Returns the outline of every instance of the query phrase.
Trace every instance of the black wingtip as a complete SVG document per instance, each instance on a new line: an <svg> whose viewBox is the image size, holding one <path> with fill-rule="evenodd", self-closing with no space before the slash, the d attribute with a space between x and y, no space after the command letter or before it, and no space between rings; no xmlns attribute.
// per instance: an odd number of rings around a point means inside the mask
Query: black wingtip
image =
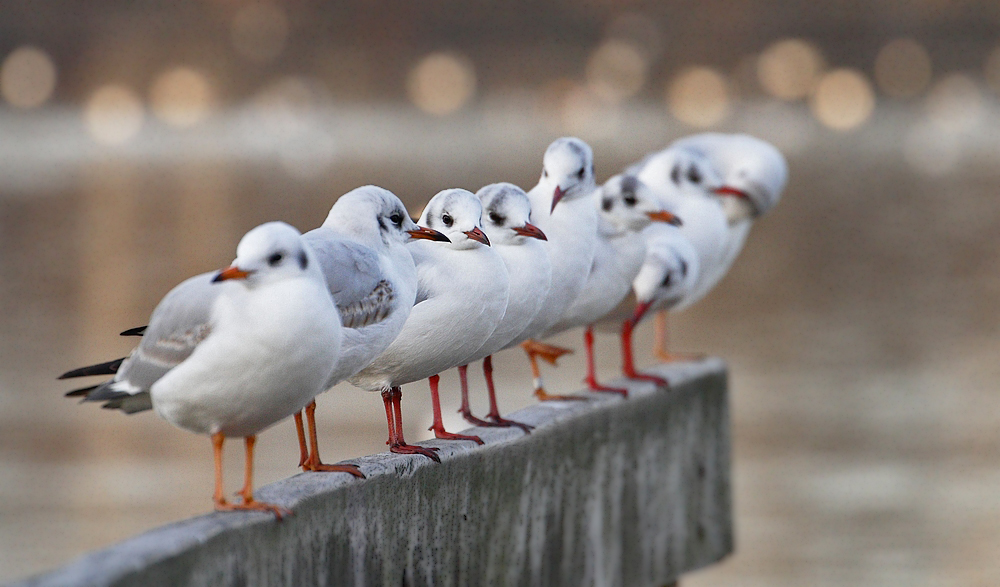
<svg viewBox="0 0 1000 587"><path fill-rule="evenodd" d="M124 331L120 333L120 336L143 336L145 331L148 327L148 325L142 326L129 329Z"/></svg>
<svg viewBox="0 0 1000 587"><path fill-rule="evenodd" d="M100 386L100 384L92 386L73 390L65 393L65 397L85 396L95 389Z"/></svg>
<svg viewBox="0 0 1000 587"><path fill-rule="evenodd" d="M72 370L61 375L56 379L60 380L81 377L98 375L105 376L116 374L125 357L122 357L108 362L84 367Z"/></svg>

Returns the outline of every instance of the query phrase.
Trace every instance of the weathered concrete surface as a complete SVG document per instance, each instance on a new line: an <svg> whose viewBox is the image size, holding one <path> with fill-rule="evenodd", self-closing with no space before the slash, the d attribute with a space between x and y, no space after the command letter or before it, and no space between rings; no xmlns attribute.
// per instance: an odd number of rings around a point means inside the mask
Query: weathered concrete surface
<svg viewBox="0 0 1000 587"><path fill-rule="evenodd" d="M280 523L261 513L215 513L173 524L84 557L66 567L18 584L26 586L99 585L127 586L224 585L584 585L661 586L672 582L682 573L713 563L733 551L729 423L725 366L719 359L699 363L667 366L653 370L671 379L670 390L654 390L652 384L633 384L629 400L599 394L590 402L553 402L527 407L511 417L538 426L529 437L515 429L473 429L488 445L474 448L467 442L427 441L425 445L441 447L442 465L421 457L385 453L356 459L369 478L361 482L343 474L306 473L260 488L257 497L293 508L296 514Z"/></svg>

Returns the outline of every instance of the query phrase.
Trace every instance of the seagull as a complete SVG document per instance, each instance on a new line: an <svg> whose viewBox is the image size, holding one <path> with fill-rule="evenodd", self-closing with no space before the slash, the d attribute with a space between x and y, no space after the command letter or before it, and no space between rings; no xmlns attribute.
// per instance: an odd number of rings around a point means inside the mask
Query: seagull
<svg viewBox="0 0 1000 587"><path fill-rule="evenodd" d="M469 423L481 426L518 426L527 433L531 426L502 418L499 412L492 375L492 354L504 348L525 329L541 308L551 284L551 266L545 245L546 235L537 227L530 223L531 204L525 192L519 187L509 183L494 183L481 188L476 194L483 206L482 225L492 247L501 257L509 277L509 294L505 313L500 323L486 342L458 369L462 388L462 406L459 411ZM489 421L477 418L472 414L468 399L467 363L483 359L483 368L490 404Z"/></svg>
<svg viewBox="0 0 1000 587"><path fill-rule="evenodd" d="M574 396L551 395L545 391L537 361L538 356L554 365L559 356L571 351L532 340L542 335L557 323L566 309L584 288L596 247L597 215L591 196L596 189L592 149L583 141L574 137L563 137L552 142L544 153L542 174L536 186L527 193L532 206L531 219L545 233L551 268L551 285L540 310L528 326L508 347L518 344L528 353L534 379L534 393L539 400L555 400L582 399Z"/></svg>
<svg viewBox="0 0 1000 587"><path fill-rule="evenodd" d="M679 230L697 252L699 269L697 279L692 288L672 306L672 310L679 310L689 306L702 298L714 284L710 278L724 261L729 231L726 210L721 199L713 193L722 184L718 175L705 157L698 153L682 147L670 147L647 157L628 171L653 190L685 223ZM657 320L657 341L666 340L666 311L661 311ZM665 343L657 347L656 355L665 360L676 360L682 356L665 352ZM660 224L646 229L647 244L654 233L666 230Z"/></svg>
<svg viewBox="0 0 1000 587"><path fill-rule="evenodd" d="M729 230L722 261L713 267L711 274L705 277L701 287L710 289L725 275L741 251L754 221L767 213L777 205L788 178L788 167L785 159L778 149L768 142L746 134L702 133L674 141L673 146L686 149L705 158L714 171L712 185L707 186L722 200L726 213Z"/></svg>
<svg viewBox="0 0 1000 587"><path fill-rule="evenodd" d="M270 222L252 229L241 239L232 265L220 271L198 275L183 282L168 293L154 311L137 348L124 360L67 372L61 379L114 370L114 378L99 385L69 392L68 396L83 396L85 401L105 401L104 407L131 413L151 409L171 424L196 433L210 435L214 450L216 479L214 499L216 510L254 510L272 512L278 519L290 513L286 508L254 500L252 482L254 448L258 432L297 412L321 390L338 363L342 334L340 319L314 253L295 228L280 222ZM222 472L222 448L226 437L245 438L246 466L241 503L229 503L224 496Z"/></svg>
<svg viewBox="0 0 1000 587"><path fill-rule="evenodd" d="M508 297L507 272L501 257L489 247L489 240L481 228L482 204L472 193L462 189L447 189L437 194L428 202L419 221L421 225L440 231L452 241L444 244L415 242L408 245L417 269L418 289L415 304L400 334L374 362L349 379L351 383L364 389L382 392L389 429L389 443L392 453L421 454L439 462L433 449L406 444L403 435L401 417L401 385L429 378L434 412L433 430L437 438L482 441L477 437L447 433L442 423L438 390L439 373L466 363L466 357L485 343L504 317Z"/></svg>
<svg viewBox="0 0 1000 587"><path fill-rule="evenodd" d="M303 238L313 248L341 317L343 330L340 358L325 387L330 388L366 367L385 350L401 331L414 304L417 288L416 268L405 243L417 239L448 242L448 238L436 231L418 226L411 220L402 201L388 190L370 185L357 188L343 195L336 201L322 226L304 234ZM363 477L357 466L348 464L330 465L322 463L319 454L315 420L316 402L312 401L306 407L305 412L309 427L310 450L306 446L301 412L295 415L300 445L300 466L307 471L340 471Z"/></svg>
<svg viewBox="0 0 1000 587"><path fill-rule="evenodd" d="M665 209L664 205L652 190L631 175L615 175L593 194L593 203L599 211L599 221L594 258L584 287L580 294L565 311L559 321L542 336L549 336L580 326L585 327L584 338L587 355L588 372L585 380L591 390L618 393L627 397L627 389L601 386L596 378L593 350L593 324L615 309L630 293L633 280L639 272L645 256L646 244L641 232L653 222L664 222L676 227L682 224L681 219ZM666 385L666 381L658 377L636 373L630 363L626 368L631 378L652 381L658 385Z"/></svg>

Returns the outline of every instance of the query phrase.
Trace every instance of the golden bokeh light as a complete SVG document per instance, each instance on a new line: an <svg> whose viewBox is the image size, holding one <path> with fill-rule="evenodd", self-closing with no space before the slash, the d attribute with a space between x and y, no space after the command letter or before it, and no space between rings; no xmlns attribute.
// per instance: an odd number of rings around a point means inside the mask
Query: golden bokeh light
<svg viewBox="0 0 1000 587"><path fill-rule="evenodd" d="M645 56L633 43L619 40L611 40L598 47L589 58L586 67L586 78L589 89L596 96L609 103L618 103L635 95L645 86L647 80L648 64Z"/></svg>
<svg viewBox="0 0 1000 587"><path fill-rule="evenodd" d="M824 125L834 130L845 131L858 127L869 119L875 107L875 96L872 86L864 74L857 70L846 68L841 68L830 71L821 77L810 100L810 107L815 117Z"/></svg>
<svg viewBox="0 0 1000 587"><path fill-rule="evenodd" d="M90 96L84 110L84 117L87 129L94 140L101 144L112 145L120 145L126 143L137 135L141 129L144 121L144 107L138 95L128 87L113 84L101 87Z"/></svg>
<svg viewBox="0 0 1000 587"><path fill-rule="evenodd" d="M953 132L958 132L970 130L981 120L984 114L984 107L983 96L979 86L971 76L963 73L953 73L943 78L933 85L928 94L926 105L929 120L941 129Z"/></svg>
<svg viewBox="0 0 1000 587"><path fill-rule="evenodd" d="M448 115L460 109L468 103L476 92L476 76L473 64L463 56L452 53L433 53L420 60L410 72L407 84L408 95L413 103L424 112L439 116Z"/></svg>
<svg viewBox="0 0 1000 587"><path fill-rule="evenodd" d="M875 80L879 88L887 95L894 98L911 98L918 95L926 89L932 77L932 64L930 56L924 46L912 39L902 38L888 42L877 54L874 67Z"/></svg>
<svg viewBox="0 0 1000 587"><path fill-rule="evenodd" d="M802 39L785 39L772 44L759 56L757 63L757 74L761 87L772 96L787 101L802 99L809 95L815 86L825 66L823 56L815 45Z"/></svg>
<svg viewBox="0 0 1000 587"><path fill-rule="evenodd" d="M289 32L289 20L283 8L275 4L265 2L261 3L251 3L240 9L233 18L230 31L232 44L237 53L250 60L260 63L268 63L274 61L284 50Z"/></svg>
<svg viewBox="0 0 1000 587"><path fill-rule="evenodd" d="M723 121L730 112L731 104L729 84L723 74L711 68L705 67L691 67L680 72L670 83L667 90L667 103L670 111L675 118L689 125L702 128L713 126Z"/></svg>
<svg viewBox="0 0 1000 587"><path fill-rule="evenodd" d="M179 127L190 127L204 120L214 107L216 100L215 93L211 84L205 75L191 68L182 66L173 68L159 75L153 82L150 92L151 109L157 117L168 124Z"/></svg>
<svg viewBox="0 0 1000 587"><path fill-rule="evenodd" d="M46 52L36 47L23 46L10 53L3 61L0 71L0 92L10 105L20 108L35 108L49 100L55 88L57 75L54 62Z"/></svg>

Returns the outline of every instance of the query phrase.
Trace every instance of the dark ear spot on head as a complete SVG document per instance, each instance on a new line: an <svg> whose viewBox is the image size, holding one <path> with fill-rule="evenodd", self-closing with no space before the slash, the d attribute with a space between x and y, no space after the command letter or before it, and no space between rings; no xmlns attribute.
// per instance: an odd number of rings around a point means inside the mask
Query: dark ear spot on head
<svg viewBox="0 0 1000 587"><path fill-rule="evenodd" d="M304 271L308 266L308 258L305 251L299 251L299 262L300 266Z"/></svg>
<svg viewBox="0 0 1000 587"><path fill-rule="evenodd" d="M613 207L613 198L602 198L602 209L607 212L611 211Z"/></svg>
<svg viewBox="0 0 1000 587"><path fill-rule="evenodd" d="M688 272L688 266L687 262L682 260L681 263L681 275L685 278Z"/></svg>

